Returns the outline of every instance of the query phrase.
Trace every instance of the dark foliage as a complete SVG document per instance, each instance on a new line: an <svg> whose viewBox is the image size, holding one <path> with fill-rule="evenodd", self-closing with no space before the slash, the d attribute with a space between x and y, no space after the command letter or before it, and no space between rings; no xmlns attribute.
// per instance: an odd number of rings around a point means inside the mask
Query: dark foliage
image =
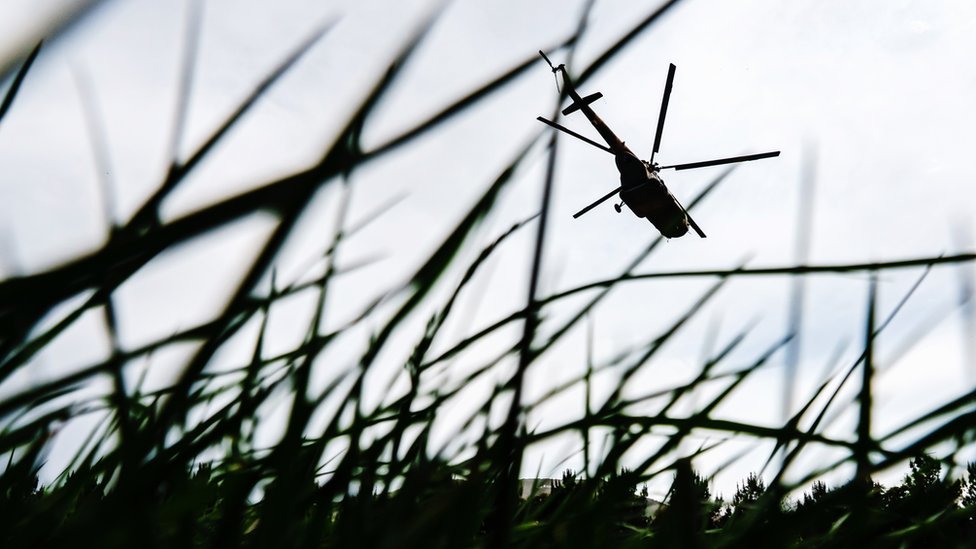
<svg viewBox="0 0 976 549"><path fill-rule="evenodd" d="M888 488L874 484L867 496L847 485L833 490L817 481L794 508L771 499L759 475L751 474L742 482L728 506L711 497L707 480L688 467L679 466L667 501L658 505L634 484L636 477L626 471L602 479L582 478L569 471L548 490L522 495L514 542L527 546L594 546L637 543L658 547L702 547L728 543L839 545L868 540L872 546L965 547L971 539L976 508L958 492L959 483L939 479L939 461L919 455L902 484ZM124 546L124 540L142 536L163 547L215 547L241 485L251 473L236 467L217 468L205 465L169 478L169 483L142 495L137 512L120 507L127 501L108 481L78 470L58 486L42 488L27 476L23 484L8 487L0 501L3 546L71 546L78 538L100 546ZM457 476L460 471L444 463L428 463L396 491L359 492L329 504L312 499L289 521L290 535L298 546L443 547L482 545L488 540L493 526L484 495L492 490L484 481ZM260 521L267 515L266 500L245 505L234 518L235 543L246 546L261 545ZM866 504L871 514L867 524L852 520L857 508ZM305 491L312 494L320 487L313 483ZM974 479L969 475L964 481L969 486Z"/></svg>

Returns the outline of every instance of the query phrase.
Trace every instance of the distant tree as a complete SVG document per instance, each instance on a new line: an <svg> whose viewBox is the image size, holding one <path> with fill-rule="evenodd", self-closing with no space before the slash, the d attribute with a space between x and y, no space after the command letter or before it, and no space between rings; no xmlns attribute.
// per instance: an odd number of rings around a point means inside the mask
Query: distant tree
<svg viewBox="0 0 976 549"><path fill-rule="evenodd" d="M899 518L909 521L921 521L937 513L956 508L961 492L961 482L941 479L941 464L939 460L924 454L910 460L910 472L905 476L901 485L887 490L884 497L886 510Z"/></svg>
<svg viewBox="0 0 976 549"><path fill-rule="evenodd" d="M798 509L805 508L815 505L823 501L827 495L829 491L825 482L818 480L811 487L811 491L804 494L802 499L798 505Z"/></svg>
<svg viewBox="0 0 976 549"><path fill-rule="evenodd" d="M938 460L928 455L924 454L910 460L910 472L905 478L903 484L907 489L909 494L921 495L930 492L940 483L941 464Z"/></svg>
<svg viewBox="0 0 976 549"><path fill-rule="evenodd" d="M959 535L960 539L976 539L976 462L972 462L967 465L967 474L961 485L960 505L965 509L965 514L959 519Z"/></svg>
<svg viewBox="0 0 976 549"><path fill-rule="evenodd" d="M706 530L715 528L719 523L721 508L721 503L712 499L708 481L691 468L687 462L680 462L676 468L675 476L666 505L655 518L651 528L655 531L655 540L665 546L684 547L699 547L704 545L703 535Z"/></svg>
<svg viewBox="0 0 976 549"><path fill-rule="evenodd" d="M768 488L762 478L756 473L750 473L738 487L720 518L722 544L731 547L784 547L793 544L802 534L797 528L798 515L795 511L799 504L794 504L786 495L784 486L776 483Z"/></svg>
<svg viewBox="0 0 976 549"><path fill-rule="evenodd" d="M941 527L933 527L931 521L938 516L958 508L958 503L961 493L961 482L941 478L941 464L939 460L927 455L920 455L910 460L910 472L906 474L901 485L885 490L883 495L884 529L889 532L908 529L918 526L925 526L912 535L910 546L945 546L955 539L958 530L947 522L943 523Z"/></svg>
<svg viewBox="0 0 976 549"><path fill-rule="evenodd" d="M729 511L732 518L740 517L754 509L761 496L766 492L766 486L763 480L755 473L750 473L742 484L739 485L731 501Z"/></svg>
<svg viewBox="0 0 976 549"><path fill-rule="evenodd" d="M553 482L551 492L537 494L525 506L526 512L522 519L529 523L546 527L527 531L524 542L531 546L597 546L627 539L648 527L647 508L647 488L637 491L639 475L625 470L618 473L611 473L604 477L596 478L580 477L572 471L565 471L561 480Z"/></svg>
<svg viewBox="0 0 976 549"><path fill-rule="evenodd" d="M881 500L884 489L882 485L868 479L867 483L853 481L838 488L829 488L824 481L815 481L809 492L805 493L791 512L795 533L801 541L814 540L821 540L839 525L844 525L844 532L851 532L851 512L860 505L860 509L868 511L868 517L876 517L882 507ZM856 530L864 530L871 526L862 520L861 524L854 524Z"/></svg>
<svg viewBox="0 0 976 549"><path fill-rule="evenodd" d="M976 462L972 462L967 465L967 475L962 483L961 490L960 504L964 507L969 508L976 509Z"/></svg>
<svg viewBox="0 0 976 549"><path fill-rule="evenodd" d="M539 519L546 520L550 518L571 500L579 498L583 496L582 492L583 484L577 479L575 471L567 470L563 474L561 480L553 481L548 494L537 494L535 497L536 502L542 505L542 510L538 517Z"/></svg>
<svg viewBox="0 0 976 549"><path fill-rule="evenodd" d="M596 497L596 505L612 513L615 518L615 522L620 526L639 529L648 527L646 489L645 485L643 495L636 492L636 477L633 472L624 469L619 473L613 473L601 481L598 487Z"/></svg>

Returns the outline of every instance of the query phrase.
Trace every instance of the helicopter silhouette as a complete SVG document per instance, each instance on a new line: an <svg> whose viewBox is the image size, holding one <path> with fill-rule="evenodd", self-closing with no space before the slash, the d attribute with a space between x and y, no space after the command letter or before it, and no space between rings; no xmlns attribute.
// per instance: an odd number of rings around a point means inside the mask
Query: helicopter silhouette
<svg viewBox="0 0 976 549"><path fill-rule="evenodd" d="M607 147L544 117L536 117L542 122L613 155L620 177L620 186L574 214L573 218L578 218L619 193L622 203L613 204L618 214L622 212L622 204L626 204L637 217L648 219L662 235L668 238L677 238L687 233L690 226L702 238L707 237L698 225L668 189L659 174L660 170L668 169L683 170L776 157L781 151L776 151L689 163L661 166L654 162L654 156L659 150L667 110L676 68L675 64L670 64L656 130L652 153L649 160L642 160L625 145L594 112L589 105L602 97L600 91L582 98L577 92L563 64L554 66L544 52L538 51L554 73L561 72L568 94L574 102L561 111L564 117L578 110L582 112L605 141Z"/></svg>

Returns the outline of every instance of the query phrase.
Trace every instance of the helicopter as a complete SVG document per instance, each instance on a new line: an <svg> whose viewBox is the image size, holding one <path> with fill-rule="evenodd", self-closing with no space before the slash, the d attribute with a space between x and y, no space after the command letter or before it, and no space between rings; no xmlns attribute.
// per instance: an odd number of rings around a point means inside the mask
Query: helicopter
<svg viewBox="0 0 976 549"><path fill-rule="evenodd" d="M689 226L702 238L707 237L687 211L667 188L658 172L667 169L684 170L777 157L781 151L776 151L682 164L662 166L654 162L654 156L659 150L666 115L676 69L673 63L669 66L652 152L649 160L642 160L626 146L595 113L589 105L604 96L599 92L581 98L575 88L564 64L555 66L541 49L540 54L555 74L561 72L568 96L574 101L560 112L565 116L580 110L606 142L606 146L539 115L537 120L613 155L617 169L620 174L620 186L574 214L573 218L578 218L619 193L621 202L614 204L615 211L621 214L624 203L637 217L648 219L662 235L668 238L679 238L688 232Z"/></svg>

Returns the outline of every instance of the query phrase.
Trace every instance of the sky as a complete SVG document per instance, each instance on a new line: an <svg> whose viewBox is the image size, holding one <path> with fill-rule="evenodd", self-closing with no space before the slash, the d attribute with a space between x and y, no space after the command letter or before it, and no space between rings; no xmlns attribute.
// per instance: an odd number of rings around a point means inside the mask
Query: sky
<svg viewBox="0 0 976 549"><path fill-rule="evenodd" d="M684 1L579 88L581 93L603 92L594 109L641 157L649 154L668 63L678 66L658 162L679 163L779 149L781 157L741 165L693 214L709 238L684 237L667 242L638 272L785 265L797 259L797 218L811 216L808 263L824 264L924 257L973 249L975 93L976 5L963 1ZM185 134L174 145L173 130L190 2L136 0L106 2L43 51L0 132L0 277L39 272L100 246L112 223L127 219L161 180L174 148L181 157L193 150L275 64L318 27L329 24L328 32L263 99L223 144L163 206L164 219L172 219L315 163L356 102L432 8L431 1L209 1L203 7ZM351 177L350 220L366 220L383 204L396 204L355 236L340 262L364 266L342 280L330 321L337 325L395 282L405 280L523 144L541 130L536 115L550 116L558 96L553 76L540 59L539 66L428 137L361 169ZM451 1L364 132L366 147L377 146L540 49L548 49L572 34L584 2ZM960 315L960 280L974 281L973 270L942 266L932 271L880 340L876 428L882 433L972 385L974 377L965 342L973 339ZM257 214L158 257L116 293L124 346L133 347L213 317L275 223L269 215ZM656 235L649 224L605 205L575 221L570 214L617 186L612 158L564 135L560 139L542 285L544 295L617 275ZM736 280L725 286L634 385L638 393L681 382L698 371L709 332L722 344L748 326L755 326L731 361L744 366L786 332L791 280L771 277ZM850 364L859 353L867 298L867 275L818 275L807 279L797 395L808 395L834 365ZM597 363L663 330L690 306L714 280L632 282L610 294L590 318ZM515 237L460 303L465 313L446 328L460 338L524 306L532 230ZM280 281L314 277L342 196L336 184L318 192L275 266ZM109 349L96 314L59 339L0 394L99 360ZM661 2L598 0L569 71L584 66ZM537 147L475 240L483 246L516 221L536 213L541 195L545 151ZM725 417L773 425L782 420L783 354L719 410ZM581 329L528 374L528 399L585 369L586 333ZM300 338L311 314L308 299L294 299L272 312L272 349L287 350ZM20 21L19 29L43 28L80 2L64 1L33 10L25 1L0 7L0 21ZM578 446L554 443L529 454L525 470L556 477L568 465L580 468ZM879 280L879 311L885 316L923 273L916 269L886 272ZM661 174L675 196L686 202L722 171L722 167ZM577 413L579 394L555 401L528 421L542 428ZM190 345L152 357L153 378L160 385L193 349ZM30 47L30 32L0 34L0 60ZM759 451L715 478L721 493L755 466ZM230 365L247 357L249 346L232 344L216 359ZM391 351L376 387L395 377L401 358ZM95 161L91 119L107 145L102 168ZM597 137L579 114L562 121L580 133ZM801 200L802 181L813 174L812 198ZM471 364L462 357L445 376L459 376ZM332 360L351 361L357 345L350 347ZM548 312L553 321L572 310L568 305ZM556 64L567 60L564 50L550 54ZM746 451L753 440L728 443ZM510 341L517 330L485 345ZM408 337L393 348L409 352ZM841 418L838 433L854 424Z"/></svg>

